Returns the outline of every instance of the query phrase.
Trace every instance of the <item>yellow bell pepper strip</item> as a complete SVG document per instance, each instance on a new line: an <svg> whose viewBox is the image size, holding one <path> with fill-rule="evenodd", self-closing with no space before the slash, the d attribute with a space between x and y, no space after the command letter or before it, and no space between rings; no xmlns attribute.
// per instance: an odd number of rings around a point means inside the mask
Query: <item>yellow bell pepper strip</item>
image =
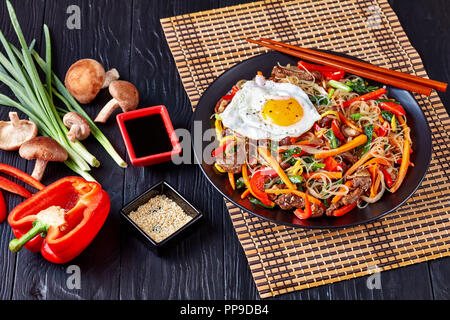
<svg viewBox="0 0 450 320"><path fill-rule="evenodd" d="M216 136L219 141L223 138L222 137L223 128L221 120L217 119L215 121L215 126Z"/></svg>
<svg viewBox="0 0 450 320"><path fill-rule="evenodd" d="M395 113L392 117L391 122L391 126L393 132L394 130L394 133L397 129L396 124L396 117Z"/></svg>
<svg viewBox="0 0 450 320"><path fill-rule="evenodd" d="M335 195L331 201L331 203L336 203L342 199L343 197L343 195ZM345 187L346 186L350 189L352 185L352 180L349 180L344 183ZM345 192L347 188L341 187L339 191L340 192Z"/></svg>
<svg viewBox="0 0 450 320"><path fill-rule="evenodd" d="M297 189L296 187L290 180L284 171L276 160L270 153L268 149L265 147L258 147L258 152L270 166L276 172L283 182L288 188L289 189L293 190Z"/></svg>
<svg viewBox="0 0 450 320"><path fill-rule="evenodd" d="M361 134L349 142L337 148L322 152L314 155L315 159L323 159L328 157L337 155L353 149L367 142L367 136L363 134Z"/></svg>
<svg viewBox="0 0 450 320"><path fill-rule="evenodd" d="M221 173L225 173L226 171L222 168L216 163L215 162L214 167Z"/></svg>
<svg viewBox="0 0 450 320"><path fill-rule="evenodd" d="M241 195L241 199L243 199L247 197L251 192L250 189L247 188Z"/></svg>
<svg viewBox="0 0 450 320"><path fill-rule="evenodd" d="M404 132L405 137L403 145L403 151L401 164L399 169L398 176L394 184L390 189L390 192L394 193L398 190L402 183L406 175L408 168L410 164L410 153L411 149L409 137L409 130L410 130L407 126Z"/></svg>
<svg viewBox="0 0 450 320"><path fill-rule="evenodd" d="M359 101L364 101L373 100L386 93L387 92L385 88L381 88L381 89L376 90L363 95L359 96L355 98L344 102L343 105L344 108L349 106L353 103Z"/></svg>
<svg viewBox="0 0 450 320"><path fill-rule="evenodd" d="M234 191L236 187L235 188L235 183L234 174L229 172L228 174L228 178L231 186Z"/></svg>

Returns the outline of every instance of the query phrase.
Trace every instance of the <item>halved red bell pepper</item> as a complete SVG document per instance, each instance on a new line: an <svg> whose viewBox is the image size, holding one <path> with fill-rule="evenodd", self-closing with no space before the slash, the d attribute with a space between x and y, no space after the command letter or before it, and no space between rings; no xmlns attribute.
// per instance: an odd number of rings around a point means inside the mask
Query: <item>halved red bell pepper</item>
<svg viewBox="0 0 450 320"><path fill-rule="evenodd" d="M7 211L6 202L4 198L3 194L0 190L0 223L4 221L6 219L7 215Z"/></svg>
<svg viewBox="0 0 450 320"><path fill-rule="evenodd" d="M45 259L54 263L65 263L79 255L90 243L98 233L105 221L110 209L110 198L98 183L87 181L79 177L66 177L55 182L23 202L13 209L8 218L8 222L17 238L12 240L9 245L10 251L17 252L24 246L29 250L35 252L40 251ZM57 225L53 225L49 222L37 220L38 214L51 207L56 207L64 211L64 223Z"/></svg>

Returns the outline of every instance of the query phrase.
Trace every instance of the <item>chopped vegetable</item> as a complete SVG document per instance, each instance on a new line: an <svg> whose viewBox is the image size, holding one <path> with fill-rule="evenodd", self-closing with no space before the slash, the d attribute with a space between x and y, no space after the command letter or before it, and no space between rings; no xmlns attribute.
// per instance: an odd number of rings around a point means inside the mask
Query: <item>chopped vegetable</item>
<svg viewBox="0 0 450 320"><path fill-rule="evenodd" d="M253 204L257 206L259 206L265 208L271 209L275 207L275 203L272 203L272 205L269 205L264 203L258 199L251 197L249 197L249 201Z"/></svg>
<svg viewBox="0 0 450 320"><path fill-rule="evenodd" d="M274 207L274 203L268 199L267 194L265 194L264 189L264 180L262 186L259 184L262 182L256 180L256 179L260 180L257 177L253 183L249 180L247 165L245 164L243 165L242 166L242 176L247 187L252 195L266 205L270 207Z"/></svg>
<svg viewBox="0 0 450 320"><path fill-rule="evenodd" d="M348 188L342 187L339 190L339 192L345 192L347 189L351 188L353 180L349 180L344 183L344 185ZM335 195L331 201L331 203L337 203L339 201L343 198L343 195Z"/></svg>
<svg viewBox="0 0 450 320"><path fill-rule="evenodd" d="M345 138L341 132L341 131L338 124L336 119L333 119L332 123L331 124L331 129L332 129L334 134L337 138L341 140L345 140Z"/></svg>
<svg viewBox="0 0 450 320"><path fill-rule="evenodd" d="M236 180L235 185L236 189L241 189L245 187L245 183L243 178L241 177L240 177Z"/></svg>
<svg viewBox="0 0 450 320"><path fill-rule="evenodd" d="M345 92L351 92L352 90L352 88L338 81L334 80L330 80L329 82L328 80L328 85L334 88L339 89Z"/></svg>
<svg viewBox="0 0 450 320"><path fill-rule="evenodd" d="M321 179L322 176L327 177L331 179L341 179L342 177L342 172L332 172L320 171L322 172L317 172L306 174L307 173L303 174L303 175L305 179Z"/></svg>
<svg viewBox="0 0 450 320"><path fill-rule="evenodd" d="M387 171L384 167L381 167L380 169L382 172L383 173L386 185L390 188L392 187L394 182L393 181L392 177Z"/></svg>
<svg viewBox="0 0 450 320"><path fill-rule="evenodd" d="M327 131L326 136L330 143L330 147L333 149L335 149L339 147L339 142L332 129L331 129Z"/></svg>
<svg viewBox="0 0 450 320"><path fill-rule="evenodd" d="M246 189L241 195L241 199L243 199L247 197L251 192L250 189Z"/></svg>
<svg viewBox="0 0 450 320"><path fill-rule="evenodd" d="M353 149L367 142L367 136L363 134L361 134L349 142L335 149L333 149L319 153L318 153L313 156L317 159L322 159L326 158L330 156L334 156Z"/></svg>
<svg viewBox="0 0 450 320"><path fill-rule="evenodd" d="M355 114L351 114L350 116L352 120L356 121L360 120L360 119L362 115L359 113L353 113Z"/></svg>
<svg viewBox="0 0 450 320"><path fill-rule="evenodd" d="M367 161L372 158L373 158L373 156L371 152L367 152L356 162L346 171L345 176L349 176L351 175L360 167Z"/></svg>
<svg viewBox="0 0 450 320"><path fill-rule="evenodd" d="M409 130L410 130L407 126L404 130L404 135L405 137L403 145L403 149L401 165L400 166L397 179L394 184L390 189L390 192L394 193L398 190L402 183L406 175L408 168L410 164L410 151L411 149L409 137Z"/></svg>
<svg viewBox="0 0 450 320"><path fill-rule="evenodd" d="M385 102L380 102L379 105L380 109L386 110L396 115L400 116L404 116L406 113L403 107L399 104L395 103L391 101L387 101Z"/></svg>
<svg viewBox="0 0 450 320"><path fill-rule="evenodd" d="M364 147L363 148L362 154L363 154L367 153L370 149L371 144L373 139L373 126L372 124L365 127L364 132L367 137L367 141Z"/></svg>
<svg viewBox="0 0 450 320"><path fill-rule="evenodd" d="M19 195L25 198L28 198L32 196L32 195L28 190L17 184L3 177L0 177L0 189Z"/></svg>
<svg viewBox="0 0 450 320"><path fill-rule="evenodd" d="M359 101L364 101L373 100L386 93L387 92L385 88L381 88L381 89L376 90L350 100L346 101L343 103L343 107L347 107L351 105L353 103Z"/></svg>
<svg viewBox="0 0 450 320"><path fill-rule="evenodd" d="M344 215L349 212L353 210L356 206L357 204L355 201L355 203L347 205L345 205L338 209L334 211L333 211L332 215L337 217L340 216Z"/></svg>
<svg viewBox="0 0 450 320"><path fill-rule="evenodd" d="M341 164L332 157L328 157L324 160L325 166L325 170L328 171L334 172L337 171L343 171L343 168Z"/></svg>
<svg viewBox="0 0 450 320"><path fill-rule="evenodd" d="M368 86L367 82L360 78L358 78L355 80L346 82L346 85L353 89L353 91L357 92L359 94L365 94L373 91L379 89L379 87L373 86Z"/></svg>
<svg viewBox="0 0 450 320"><path fill-rule="evenodd" d="M234 174L229 172L228 174L228 178L231 186L234 191L236 188Z"/></svg>
<svg viewBox="0 0 450 320"><path fill-rule="evenodd" d="M263 147L258 147L258 151L259 153L264 159L276 172L289 189L291 189L295 190L296 186L293 184L291 182L284 171L280 166L278 162L272 156L267 148Z"/></svg>
<svg viewBox="0 0 450 320"><path fill-rule="evenodd" d="M310 102L317 106L324 105L328 105L330 101L330 100L328 97L319 95L309 95Z"/></svg>
<svg viewBox="0 0 450 320"><path fill-rule="evenodd" d="M340 119L342 123L343 122L348 126L352 128L361 133L364 131L357 126L350 120L345 117L343 113L339 112L338 114Z"/></svg>

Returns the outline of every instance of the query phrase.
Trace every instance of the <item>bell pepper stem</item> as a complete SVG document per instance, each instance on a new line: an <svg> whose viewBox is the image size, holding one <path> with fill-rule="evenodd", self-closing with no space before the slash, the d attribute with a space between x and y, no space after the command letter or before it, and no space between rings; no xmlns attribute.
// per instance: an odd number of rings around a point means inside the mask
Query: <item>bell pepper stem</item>
<svg viewBox="0 0 450 320"><path fill-rule="evenodd" d="M12 252L16 252L20 251L25 244L32 239L37 235L43 232L45 233L48 231L49 225L45 224L38 220L33 221L33 227L25 234L19 239L15 239L11 240L9 244L9 248Z"/></svg>

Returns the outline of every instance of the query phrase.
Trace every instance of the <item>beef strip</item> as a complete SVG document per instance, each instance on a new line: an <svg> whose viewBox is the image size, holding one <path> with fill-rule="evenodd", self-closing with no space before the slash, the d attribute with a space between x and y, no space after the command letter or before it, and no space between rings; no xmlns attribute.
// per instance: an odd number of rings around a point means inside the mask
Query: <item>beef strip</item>
<svg viewBox="0 0 450 320"><path fill-rule="evenodd" d="M284 68L278 66L274 66L272 70L272 72L271 76L275 78L285 78L289 76L294 76L302 80L306 80L310 81L314 79L317 81L321 80L321 75L319 72L315 71L311 71L310 73L304 70L295 70Z"/></svg>
<svg viewBox="0 0 450 320"><path fill-rule="evenodd" d="M299 208L303 208L305 205L304 199L301 197L291 193L287 194L281 194L273 201L278 205L279 205L282 210L289 210Z"/></svg>
<svg viewBox="0 0 450 320"><path fill-rule="evenodd" d="M325 128L329 128L331 126L331 122L332 122L334 118L327 116L324 117L319 120L319 123L320 127Z"/></svg>
<svg viewBox="0 0 450 320"><path fill-rule="evenodd" d="M322 207L315 204L311 204L311 208L312 212L311 214L311 218L315 218L319 217L323 215L325 211Z"/></svg>
<svg viewBox="0 0 450 320"><path fill-rule="evenodd" d="M240 173L242 169L242 164L237 163L237 161L233 161L228 158L224 157L218 157L215 159L217 164L218 165L225 171L229 173Z"/></svg>

